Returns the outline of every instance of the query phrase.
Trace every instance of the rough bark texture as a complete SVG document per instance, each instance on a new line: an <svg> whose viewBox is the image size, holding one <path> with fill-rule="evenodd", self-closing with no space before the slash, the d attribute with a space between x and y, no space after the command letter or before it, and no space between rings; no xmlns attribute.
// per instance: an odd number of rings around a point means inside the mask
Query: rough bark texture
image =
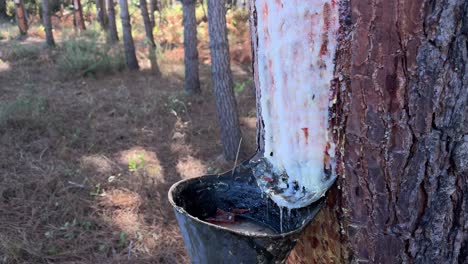
<svg viewBox="0 0 468 264"><path fill-rule="evenodd" d="M24 6L22 0L14 0L15 4L16 18L19 30L21 35L25 35L27 34L28 26L27 18Z"/></svg>
<svg viewBox="0 0 468 264"><path fill-rule="evenodd" d="M208 18L210 41L210 48L212 64L211 66L212 72L212 77L214 92L216 98L216 102L224 156L228 160L234 160L240 143L241 135L238 118L237 106L233 90L233 84L232 75L230 67L230 58L227 34L225 11L225 0L208 0Z"/></svg>
<svg viewBox="0 0 468 264"><path fill-rule="evenodd" d="M105 10L105 4L104 0L95 0L96 9L96 13L97 19L100 24L102 29L105 30L106 28L107 22L107 18Z"/></svg>
<svg viewBox="0 0 468 264"><path fill-rule="evenodd" d="M108 23L109 39L111 43L115 43L119 41L118 34L116 25L115 10L114 1L112 0L106 0L106 4L108 16Z"/></svg>
<svg viewBox="0 0 468 264"><path fill-rule="evenodd" d="M136 56L133 38L131 32L131 26L129 14L128 9L128 5L127 0L119 0L121 16L123 36L123 40L127 67L131 70L139 70L139 65Z"/></svg>
<svg viewBox="0 0 468 264"><path fill-rule="evenodd" d="M197 44L198 44L197 35L197 26L195 12L196 0L182 0L183 8L183 15L184 37L184 52L185 74L185 89L186 93L191 94L196 94L201 93L199 77L199 66Z"/></svg>
<svg viewBox="0 0 468 264"><path fill-rule="evenodd" d="M468 233L468 161L468 88L468 2L461 0L432 1L428 0L351 0L341 2L342 35L336 61L334 85L338 94L336 117L332 122L340 128L336 136L341 142L340 152L342 172L334 189L329 193L327 206L303 236L288 261L293 263L468 263ZM256 9L251 11L255 82L258 88L256 72ZM261 122L259 128L259 152L263 148Z"/></svg>
<svg viewBox="0 0 468 264"><path fill-rule="evenodd" d="M79 0L73 0L74 8L74 14L75 26L78 30L82 31L86 29L85 24L85 22L83 18L83 15L81 1Z"/></svg>
<svg viewBox="0 0 468 264"><path fill-rule="evenodd" d="M49 47L54 47L55 43L52 30L52 25L50 15L49 4L48 0L42 0L42 19L43 21L44 29L46 36L46 42Z"/></svg>

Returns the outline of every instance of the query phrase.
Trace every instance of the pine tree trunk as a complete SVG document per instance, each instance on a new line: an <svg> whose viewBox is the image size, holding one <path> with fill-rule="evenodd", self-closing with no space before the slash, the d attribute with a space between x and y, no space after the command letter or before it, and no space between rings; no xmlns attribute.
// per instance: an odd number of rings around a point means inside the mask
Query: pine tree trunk
<svg viewBox="0 0 468 264"><path fill-rule="evenodd" d="M127 0L119 0L121 15L122 26L123 36L123 40L127 67L131 70L138 70L139 68L138 62L136 56L134 43L131 30L131 26L129 14L128 9L128 5Z"/></svg>
<svg viewBox="0 0 468 264"><path fill-rule="evenodd" d="M96 13L97 19L100 24L102 29L105 30L106 30L107 26L107 16L105 10L105 4L104 0L95 0L96 9Z"/></svg>
<svg viewBox="0 0 468 264"><path fill-rule="evenodd" d="M117 29L116 25L115 10L114 1L112 0L106 0L106 4L108 16L108 30L109 38L111 43L115 43L119 41Z"/></svg>
<svg viewBox="0 0 468 264"><path fill-rule="evenodd" d="M140 9L144 24L146 37L148 42L154 47L156 46L153 35L153 33L152 29L153 29L150 18L148 12L147 4L146 0L139 0Z"/></svg>
<svg viewBox="0 0 468 264"><path fill-rule="evenodd" d="M468 121L468 54L467 50L468 32L468 2L463 0L441 1L419 0L392 1L372 0L321 0L329 5L338 4L340 8L340 29L335 65L324 65L334 67L335 73L328 89L336 100L331 110L331 125L335 126L334 140L337 144L338 181L329 192L326 206L303 235L289 259L289 263L468 263ZM268 14L259 11L278 5L297 4L302 1L270 0L250 0L254 61L254 80L259 94L259 68L264 65L259 58L264 52L259 48L258 35L259 30L268 31L269 36L276 36L279 29L286 32L297 25L301 17L294 17L294 23L285 23L285 28L258 28L258 21ZM259 153L264 150L264 133L262 125L262 113L265 109L259 108ZM299 60L308 60L301 50L297 50ZM314 40L314 36L303 35L303 39ZM326 25L327 16L319 17ZM295 67L285 69L294 74ZM272 37L271 44L277 41Z"/></svg>
<svg viewBox="0 0 468 264"><path fill-rule="evenodd" d="M142 16L144 23L145 30L146 36L148 43L148 48L152 71L158 76L162 75L161 74L157 61L156 52L156 45L154 40L153 31L153 27L148 13L147 4L146 0L140 0L139 3Z"/></svg>
<svg viewBox="0 0 468 264"><path fill-rule="evenodd" d="M156 4L155 0L150 0L150 12L149 16L152 28L156 27L155 26L155 16L154 14L156 10Z"/></svg>
<svg viewBox="0 0 468 264"><path fill-rule="evenodd" d="M230 59L225 12L225 0L208 0L208 19L210 43L212 80L218 115L219 125L221 132L221 140L223 147L224 156L226 160L234 160L240 143L241 135L238 118L237 105L233 90L233 81L230 66Z"/></svg>
<svg viewBox="0 0 468 264"><path fill-rule="evenodd" d="M74 11L75 27L79 30L81 31L86 30L85 21L84 21L82 8L81 1L79 0L73 0L74 7Z"/></svg>
<svg viewBox="0 0 468 264"><path fill-rule="evenodd" d="M183 15L184 37L184 52L185 74L185 90L187 94L197 94L201 93L199 77L199 70L198 51L197 46L198 42L197 35L197 26L195 12L196 0L182 0L183 8Z"/></svg>
<svg viewBox="0 0 468 264"><path fill-rule="evenodd" d="M6 0L0 0L0 19L7 19L8 17L6 5Z"/></svg>
<svg viewBox="0 0 468 264"><path fill-rule="evenodd" d="M27 35L28 27L27 17L22 0L14 0L15 3L16 17L17 22L20 34L21 35Z"/></svg>
<svg viewBox="0 0 468 264"><path fill-rule="evenodd" d="M48 0L42 0L42 16L43 24L46 35L46 42L49 47L54 47L55 45L54 37L53 36L51 19L50 15L49 4Z"/></svg>

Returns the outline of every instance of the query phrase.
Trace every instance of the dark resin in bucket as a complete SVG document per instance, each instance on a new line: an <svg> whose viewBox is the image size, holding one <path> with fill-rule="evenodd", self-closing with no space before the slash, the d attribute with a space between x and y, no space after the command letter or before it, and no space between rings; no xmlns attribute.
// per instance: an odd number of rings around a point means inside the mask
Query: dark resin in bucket
<svg viewBox="0 0 468 264"><path fill-rule="evenodd" d="M248 163L244 164L236 168L234 174L230 172L220 175L209 175L181 181L173 185L169 192L169 200L174 207L177 219L182 232L189 257L193 263L283 263L294 246L301 232L312 220L320 209L323 203L322 199L307 207L289 211L285 209L281 210L259 190ZM234 230L229 228L229 224L218 225L205 221L208 218L213 217L218 209L228 212L240 208L249 210L241 214L240 218L246 218L260 226L273 230L275 234Z"/></svg>

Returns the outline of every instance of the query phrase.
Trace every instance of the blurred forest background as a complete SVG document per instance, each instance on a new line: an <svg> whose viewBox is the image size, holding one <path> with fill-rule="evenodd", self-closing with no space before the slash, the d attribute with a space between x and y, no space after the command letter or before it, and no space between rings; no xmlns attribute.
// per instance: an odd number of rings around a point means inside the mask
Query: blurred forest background
<svg viewBox="0 0 468 264"><path fill-rule="evenodd" d="M255 132L256 122L255 94L251 77L251 60L247 6L245 1L145 0L0 0L0 263L187 263L183 242L167 197L167 191L171 184L180 179L224 171L255 152L256 146Z"/></svg>

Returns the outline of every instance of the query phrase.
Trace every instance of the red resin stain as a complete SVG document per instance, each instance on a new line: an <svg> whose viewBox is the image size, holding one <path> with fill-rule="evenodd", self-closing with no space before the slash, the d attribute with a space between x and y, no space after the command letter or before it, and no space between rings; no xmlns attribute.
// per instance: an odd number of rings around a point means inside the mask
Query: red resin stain
<svg viewBox="0 0 468 264"><path fill-rule="evenodd" d="M275 0L276 4L280 5L282 9L284 6L281 0Z"/></svg>
<svg viewBox="0 0 468 264"><path fill-rule="evenodd" d="M309 132L307 127L303 128L300 129L304 132L303 133L306 141L306 144L308 144Z"/></svg>
<svg viewBox="0 0 468 264"><path fill-rule="evenodd" d="M328 41L328 32L330 28L330 18L331 8L329 3L325 3L323 7L323 17L324 21L322 38L322 42L320 50L319 55L322 56L326 54L328 50L327 51Z"/></svg>
<svg viewBox="0 0 468 264"><path fill-rule="evenodd" d="M263 13L262 11L263 17L261 18L265 21L267 21L268 16L269 12L269 8L267 3L265 0L263 7Z"/></svg>
<svg viewBox="0 0 468 264"><path fill-rule="evenodd" d="M273 179L267 176L263 176L263 179L268 182L270 183L273 182Z"/></svg>

